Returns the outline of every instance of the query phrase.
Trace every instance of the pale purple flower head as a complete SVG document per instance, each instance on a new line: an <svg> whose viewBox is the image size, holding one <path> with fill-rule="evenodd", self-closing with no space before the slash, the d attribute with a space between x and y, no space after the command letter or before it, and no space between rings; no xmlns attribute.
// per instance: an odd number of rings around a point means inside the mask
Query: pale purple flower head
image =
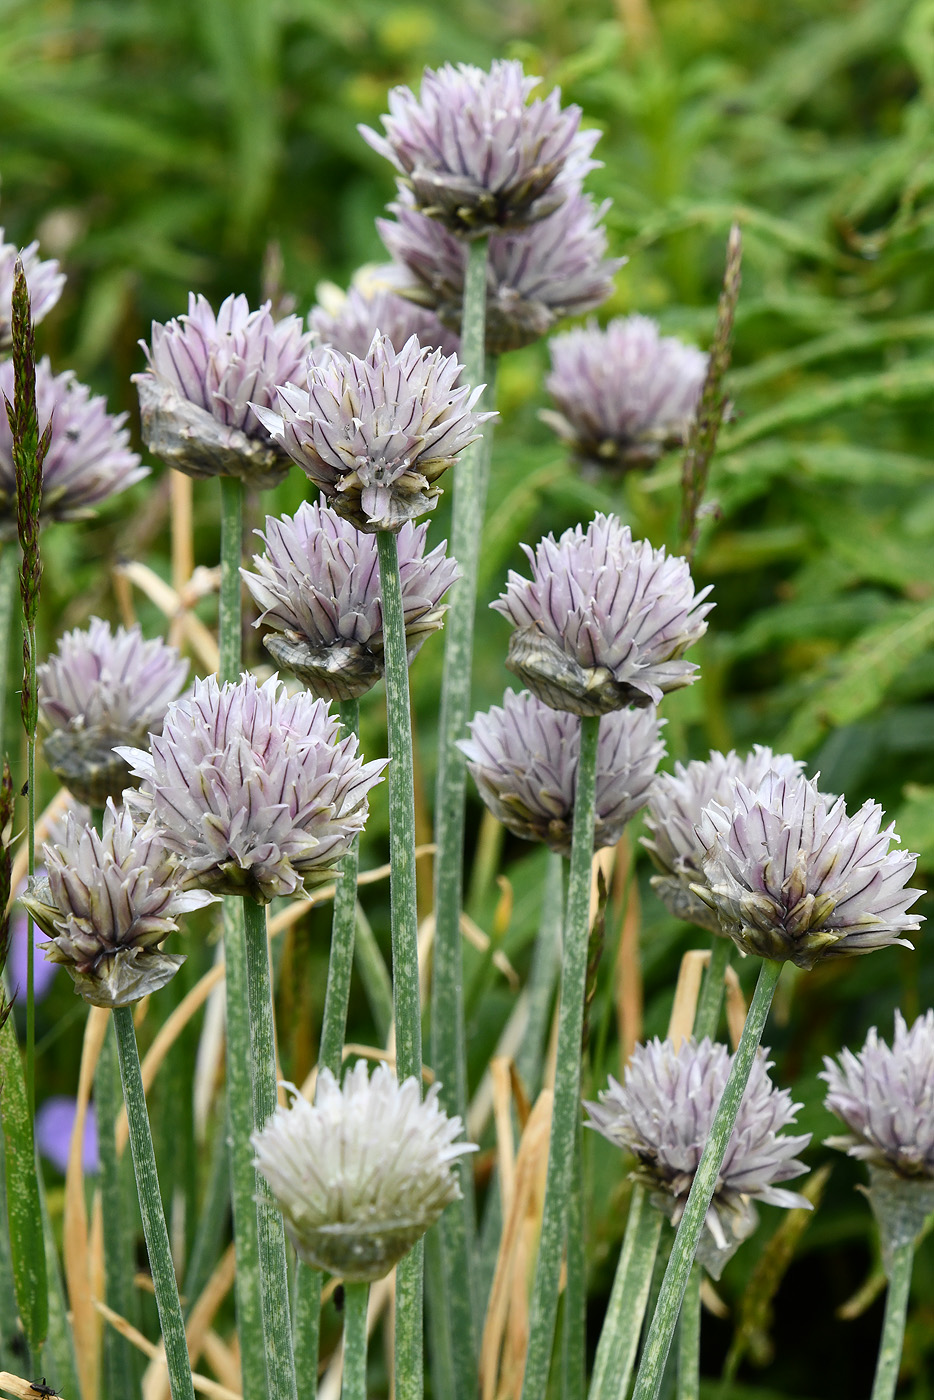
<svg viewBox="0 0 934 1400"><path fill-rule="evenodd" d="M382 1279L461 1193L452 1162L476 1146L457 1139L462 1131L461 1118L447 1118L438 1101L439 1085L433 1085L422 1100L418 1081L411 1077L400 1084L386 1064L379 1064L369 1078L365 1060L358 1060L340 1086L328 1069L319 1072L314 1106L293 1089L289 1108L278 1107L260 1132L252 1134L256 1167L268 1183L284 1216L286 1228L299 1256L310 1266L328 1271L352 1282Z"/></svg>
<svg viewBox="0 0 934 1400"><path fill-rule="evenodd" d="M66 280L56 260L43 261L38 256L38 242L34 241L22 250L3 241L4 230L0 227L0 355L6 355L12 347L11 320L12 297L16 259L21 258L29 292L32 323L37 325L58 302Z"/></svg>
<svg viewBox="0 0 934 1400"><path fill-rule="evenodd" d="M95 507L148 475L149 469L141 466L139 456L129 449L129 431L123 426L126 415L109 415L104 398L95 396L68 371L53 376L48 358L43 357L36 366L37 413L40 436L51 420L51 440L42 468L42 522L82 519L93 515ZM0 539L15 536L15 471L12 455L12 438L6 414L0 412ZM14 381L12 361L0 362L0 396L13 401Z"/></svg>
<svg viewBox="0 0 934 1400"><path fill-rule="evenodd" d="M459 355L460 337L443 325L435 313L397 294L388 287L367 287L352 285L338 307L330 309L322 305L314 307L309 314L308 321L311 330L317 334L321 343L344 354L365 358L376 334L385 335L395 348L402 348L413 335L422 347L442 350L446 356Z"/></svg>
<svg viewBox="0 0 934 1400"><path fill-rule="evenodd" d="M876 1028L870 1029L864 1048L857 1054L844 1048L837 1062L825 1056L825 1071L820 1075L829 1085L824 1105L845 1124L848 1134L828 1139L829 1145L905 1179L934 1181L934 1011L929 1010L909 1029L899 1010L895 1012L895 1034L891 1049L879 1036Z"/></svg>
<svg viewBox="0 0 934 1400"><path fill-rule="evenodd" d="M406 87L394 88L389 95L390 114L383 118L385 138L364 125L358 129L370 145L393 164L420 211L467 239L506 228L520 228L543 219L562 203L570 183L578 182L597 164L589 158L599 133L580 131L580 108L560 106L560 91L555 89L543 100L528 100L540 79L526 76L518 61L496 60L488 72L465 64L424 71L419 98Z"/></svg>
<svg viewBox="0 0 934 1400"><path fill-rule="evenodd" d="M268 302L252 313L245 295L227 297L216 316L206 298L190 293L188 314L152 327L152 348L141 342L149 364L148 371L133 376L139 392L143 438L152 452L170 465L193 477L238 476L257 489L274 486L286 476L290 463L253 412L252 404L268 408L275 400L276 386L300 377L313 338L296 315L274 320Z"/></svg>
<svg viewBox="0 0 934 1400"><path fill-rule="evenodd" d="M591 1120L586 1124L638 1159L633 1175L651 1190L653 1202L675 1226L679 1222L733 1061L727 1048L706 1038L699 1043L689 1038L675 1048L671 1041L655 1039L634 1049L622 1086L611 1075L608 1088L600 1093L598 1103L585 1102ZM808 1170L795 1156L809 1144L811 1135L782 1135L782 1129L794 1122L797 1108L788 1090L777 1090L768 1074L771 1064L763 1051L755 1059L706 1218L706 1232L697 1255L715 1277L737 1246L755 1230L758 1220L754 1200L786 1208L811 1207L806 1198L777 1186Z"/></svg>
<svg viewBox="0 0 934 1400"><path fill-rule="evenodd" d="M613 293L613 278L626 259L607 259L607 237L601 221L609 204L596 205L590 197L573 188L556 211L530 228L490 236L487 268L486 351L494 355L535 343L563 317L582 314L598 307ZM445 325L460 328L468 252L464 243L433 219L426 218L403 200L390 207L397 221L376 220L380 236L398 266L397 287L402 294L434 310Z"/></svg>
<svg viewBox="0 0 934 1400"><path fill-rule="evenodd" d="M681 659L686 649L706 631L709 586L696 594L687 561L632 538L630 529L613 516L597 515L585 532L578 526L565 532L557 542L550 534L533 550L523 545L532 567L531 582L510 570L505 593L491 605L515 626L506 663L545 704L581 715L598 715L629 705L640 707L658 703L665 693L693 682L698 667Z"/></svg>
<svg viewBox="0 0 934 1400"><path fill-rule="evenodd" d="M336 511L366 533L381 529L396 531L435 506L441 490L435 481L479 435L478 429L492 414L472 411L484 387L456 386L462 367L455 358L422 348L413 336L398 352L386 336L376 336L364 359L326 348L313 351L307 362L307 389L288 384L278 390L279 412L257 406L257 414L277 442L320 489Z"/></svg>
<svg viewBox="0 0 934 1400"><path fill-rule="evenodd" d="M79 801L100 807L108 796L120 793L131 782L127 763L113 751L116 744L143 744L149 732L159 733L166 707L179 696L190 669L175 648L158 639L144 641L139 625L112 632L109 622L94 617L87 628L65 633L48 661L38 667L39 716L46 733L43 751L50 768Z"/></svg>
<svg viewBox="0 0 934 1400"><path fill-rule="evenodd" d="M571 714L550 708L529 692L507 692L502 706L475 715L470 725L471 739L458 742L484 802L499 820L521 838L541 841L560 854L570 855L580 746L580 725ZM665 747L659 736L660 723L653 708L620 710L606 716L600 726L597 755L595 849L616 845L628 821L644 806Z"/></svg>
<svg viewBox="0 0 934 1400"><path fill-rule="evenodd" d="M718 914L693 891L693 884L704 881L703 864L706 853L696 831L703 810L712 800L731 808L737 780L754 790L769 771L790 776L801 774L803 763L788 754L775 754L767 747L756 745L744 759L731 750L727 755L712 750L708 760L693 760L686 766L676 761L674 773L657 775L650 791L644 822L650 836L642 840L659 872L650 882L673 916L717 934L722 932Z"/></svg>
<svg viewBox="0 0 934 1400"><path fill-rule="evenodd" d="M266 555L254 555L255 574L241 568L242 577L262 612L255 625L273 628L262 640L277 662L293 672L314 694L341 700L361 696L379 680L384 669L382 600L376 540L327 507L304 502L293 517L266 518ZM427 526L405 522L398 533L397 544L408 659L410 663L428 636L442 626L446 606L440 600L460 574L456 562L447 556L444 542L426 555Z"/></svg>
<svg viewBox="0 0 934 1400"><path fill-rule="evenodd" d="M141 782L140 791L126 797L140 811L153 813L162 839L183 865L185 887L197 886L223 894L245 895L265 904L275 897L302 893L305 888L330 876L367 820L369 790L378 781L386 761L364 762L358 757L356 736L340 739L340 726L324 702L303 691L289 698L275 675L262 685L246 673L239 684L218 685L214 676L196 682L191 696L168 707L161 736L151 737L151 753L129 748L119 750Z"/></svg>
<svg viewBox="0 0 934 1400"><path fill-rule="evenodd" d="M151 820L138 828L129 810L107 799L100 836L92 825L80 823L71 811L67 814L64 841L43 847L47 877L33 882L23 902L51 941L44 946L49 960L64 965L75 982L76 992L91 1004L110 1008L129 1004L162 987L177 971L185 957L161 953L159 945L178 928L178 917L212 902L214 897L202 890L182 891L182 871Z"/></svg>
<svg viewBox="0 0 934 1400"><path fill-rule="evenodd" d="M736 782L731 806L713 800L703 811L696 831L704 852L704 881L693 886L694 892L718 914L722 930L744 952L809 969L822 958L860 954L895 945L912 947L901 935L919 928L922 916L906 912L924 891L906 886L916 867L916 856L889 847L898 840L892 824L882 829L882 808L871 800L849 817L842 797L833 800L820 793L815 782L792 772L769 772L755 790Z"/></svg>
<svg viewBox="0 0 934 1400"><path fill-rule="evenodd" d="M592 325L555 336L549 343L552 369L545 383L559 411L541 414L580 461L623 471L652 465L666 450L683 444L691 427L707 371L707 355L675 338L660 336L657 324L645 316L613 319L604 330Z"/></svg>

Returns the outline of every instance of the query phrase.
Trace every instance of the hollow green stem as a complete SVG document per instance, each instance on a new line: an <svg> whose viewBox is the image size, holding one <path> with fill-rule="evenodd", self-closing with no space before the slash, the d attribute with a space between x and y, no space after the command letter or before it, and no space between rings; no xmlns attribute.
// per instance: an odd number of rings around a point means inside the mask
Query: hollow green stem
<svg viewBox="0 0 934 1400"><path fill-rule="evenodd" d="M715 935L712 941L710 959L702 986L694 1021L693 1034L698 1041L706 1037L715 1038L717 1030L723 998L725 974L729 965L732 943L728 938Z"/></svg>
<svg viewBox="0 0 934 1400"><path fill-rule="evenodd" d="M257 1235L263 1327L269 1400L297 1400L297 1394L288 1291L288 1272L283 1218L263 1177L256 1173ZM275 1111L278 1100L272 998L265 907L246 897L243 901L246 946L247 990L253 1063L253 1127L261 1130Z"/></svg>
<svg viewBox="0 0 934 1400"><path fill-rule="evenodd" d="M184 1326L164 1215L142 1080L132 1012L129 1007L114 1008L113 1017L135 1175L145 1238L151 1269L173 1400L195 1400Z"/></svg>
<svg viewBox="0 0 934 1400"><path fill-rule="evenodd" d="M871 1400L894 1400L902 1353L915 1245L913 1240L899 1245L893 1252L883 1325L872 1392Z"/></svg>
<svg viewBox="0 0 934 1400"><path fill-rule="evenodd" d="M588 1400L617 1400L628 1393L654 1269L663 1217L650 1203L644 1188L638 1184L633 1187L625 1233L609 1302L597 1349Z"/></svg>
<svg viewBox="0 0 934 1400"><path fill-rule="evenodd" d="M582 1123L577 1122L568 1214L566 1268L562 1342L562 1400L582 1400L585 1392L586 1293L586 1259L584 1229L584 1201L582 1147Z"/></svg>
<svg viewBox="0 0 934 1400"><path fill-rule="evenodd" d="M453 470L451 548L463 575L453 588L446 620L436 795L435 935L433 951L431 1038L432 1064L441 1087L441 1101L446 1113L466 1118L466 1066L460 922L462 902L466 788L465 759L455 744L465 735L469 712L478 566L492 438L492 426L487 422L483 436L465 452ZM461 1160L457 1165L463 1199L447 1210L441 1220L442 1249L457 1398L463 1400L477 1392L477 1341L473 1308L472 1245L475 1229L472 1165ZM485 376L487 238L469 242L464 291L460 351L466 383L477 386ZM493 386L488 384L484 397L485 406L492 404Z"/></svg>
<svg viewBox="0 0 934 1400"><path fill-rule="evenodd" d="M114 1030L109 1026L97 1064L94 1087L94 1103L99 1153L105 1283L105 1300L113 1310L124 1313L129 1299L134 1296L135 1288L126 1245L126 1228L122 1182L116 1148L115 1129L117 1102L118 1065ZM105 1334L105 1354L110 1394L115 1397L134 1394L136 1381L128 1340L109 1327Z"/></svg>
<svg viewBox="0 0 934 1400"><path fill-rule="evenodd" d="M296 1267L293 1319L293 1342L298 1400L314 1400L317 1393L317 1373L319 1346L322 1276L320 1271L310 1267L299 1260Z"/></svg>
<svg viewBox="0 0 934 1400"><path fill-rule="evenodd" d="M699 1362L701 1309L700 1302L701 1267L696 1261L692 1267L680 1311L678 1327L678 1365L677 1400L699 1400L700 1379Z"/></svg>
<svg viewBox="0 0 934 1400"><path fill-rule="evenodd" d="M346 1282L345 1287L343 1352L342 1400L367 1400L366 1379L367 1347L367 1334L366 1325L369 1284L364 1282Z"/></svg>
<svg viewBox="0 0 934 1400"><path fill-rule="evenodd" d="M530 1336L522 1392L523 1400L539 1400L545 1395L555 1327L561 1261L565 1243L575 1139L580 1113L581 1045L589 934L590 879L593 850L597 743L600 717L581 718L580 756L574 813L559 1013L556 1078L543 1219L531 1309Z"/></svg>
<svg viewBox="0 0 934 1400"><path fill-rule="evenodd" d="M681 1219L646 1342L632 1400L656 1400L675 1327L697 1246L722 1163L768 1014L781 971L782 963L763 960L741 1039Z"/></svg>
<svg viewBox="0 0 934 1400"><path fill-rule="evenodd" d="M220 476L221 503L221 561L219 647L219 683L239 680L241 665L241 580L239 572L242 553L242 536L243 484L238 477Z"/></svg>

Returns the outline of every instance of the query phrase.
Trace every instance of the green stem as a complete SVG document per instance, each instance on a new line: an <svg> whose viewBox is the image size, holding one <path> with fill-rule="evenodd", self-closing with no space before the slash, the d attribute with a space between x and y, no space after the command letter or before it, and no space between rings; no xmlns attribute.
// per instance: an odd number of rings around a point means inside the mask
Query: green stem
<svg viewBox="0 0 934 1400"><path fill-rule="evenodd" d="M141 1074L132 1012L129 1007L114 1008L113 1017L129 1130L129 1136L144 1232L151 1269L173 1400L195 1400L184 1326L164 1215Z"/></svg>
<svg viewBox="0 0 934 1400"><path fill-rule="evenodd" d="M584 1202L582 1148L582 1124L577 1122L573 1170L570 1189L562 1343L562 1400L583 1400L585 1391L586 1310L586 1259L584 1229Z"/></svg>
<svg viewBox="0 0 934 1400"><path fill-rule="evenodd" d="M263 1327L269 1400L297 1400L297 1394L288 1291L288 1272L283 1218L263 1177L256 1173L257 1235ZM253 1127L261 1131L275 1111L278 1100L271 983L270 977L265 907L248 898L243 898L246 945L247 986L253 1065Z"/></svg>
<svg viewBox="0 0 934 1400"><path fill-rule="evenodd" d="M239 572L242 554L243 483L238 477L220 476L221 503L221 560L219 647L219 683L239 681L241 667L241 580Z"/></svg>
<svg viewBox="0 0 934 1400"><path fill-rule="evenodd" d="M236 1255L235 1287L237 1324L240 1343L244 1400L266 1400L266 1367L262 1325L256 1207L254 1201L257 1185L250 1135L253 1130L253 1113L249 1010L247 996L246 948L242 897L228 896L224 900L223 916L227 1031L226 1052L228 1136L230 1152L231 1197Z"/></svg>
<svg viewBox="0 0 934 1400"><path fill-rule="evenodd" d="M701 1310L700 1305L701 1266L694 1262L681 1306L678 1327L678 1369L677 1400L699 1400L700 1384L699 1359Z"/></svg>
<svg viewBox="0 0 934 1400"><path fill-rule="evenodd" d="M644 1187L636 1184L632 1192L625 1233L609 1302L597 1349L588 1400L617 1400L628 1392L652 1281L663 1216L650 1204Z"/></svg>
<svg viewBox="0 0 934 1400"><path fill-rule="evenodd" d="M377 531L377 537L383 617L389 749L390 880L393 993L397 1076L400 1082L412 1076L421 1087L422 1057L417 937L413 755L404 620L396 538L391 532ZM416 1400L423 1392L422 1310L423 1246L421 1242L398 1264L396 1276L395 1365L397 1400Z"/></svg>
<svg viewBox="0 0 934 1400"><path fill-rule="evenodd" d="M10 543L4 547L0 556L0 759L5 752L5 726L7 706L11 637L17 596L18 552L14 544Z"/></svg>
<svg viewBox="0 0 934 1400"><path fill-rule="evenodd" d="M559 1013L556 1079L542 1228L532 1302L529 1344L522 1392L523 1400L540 1400L545 1395L555 1327L561 1260L565 1245L575 1137L580 1115L581 1046L589 935L589 909L595 811L596 762L600 717L581 717L580 756L575 801Z"/></svg>
<svg viewBox="0 0 934 1400"><path fill-rule="evenodd" d="M436 794L435 934L433 952L431 1039L432 1064L441 1087L441 1103L447 1113L466 1119L466 1063L460 918L462 905L466 788L466 766L456 742L465 736L469 711L478 566L492 438L491 424L486 424L483 436L464 453L453 471L451 549L463 575L452 590L446 619ZM466 1400L477 1393L477 1341L473 1308L472 1245L475 1229L472 1165L461 1158L457 1165L463 1199L446 1210L441 1222L442 1246L454 1363L457 1400ZM469 242L463 301L460 357L464 367L463 379L474 387L483 381L485 366L486 291L488 240L484 237ZM487 407L494 394L490 384L483 397Z"/></svg>
<svg viewBox="0 0 934 1400"><path fill-rule="evenodd" d="M697 1246L721 1167L782 968L782 963L763 960L741 1039L697 1170L679 1226L646 1342L632 1400L656 1400L664 1368Z"/></svg>
<svg viewBox="0 0 934 1400"><path fill-rule="evenodd" d="M356 931L354 952L356 968L368 1002L379 1040L385 1043L390 1033L393 1019L393 996L391 979L386 963L362 906L358 903L356 911Z"/></svg>
<svg viewBox="0 0 934 1400"><path fill-rule="evenodd" d="M723 998L725 974L729 966L732 941L726 937L715 935L712 942L710 958L695 1014L693 1033L698 1042L705 1037L715 1040Z"/></svg>
<svg viewBox="0 0 934 1400"><path fill-rule="evenodd" d="M298 1400L314 1400L317 1393L317 1373L319 1346L322 1276L321 1271L309 1267L298 1259L295 1283L293 1327L293 1346L295 1358Z"/></svg>
<svg viewBox="0 0 934 1400"><path fill-rule="evenodd" d="M346 1282L345 1287L343 1353L342 1400L367 1400L366 1379L367 1355L367 1334L366 1325L369 1284L365 1282Z"/></svg>
<svg viewBox="0 0 934 1400"><path fill-rule="evenodd" d="M94 1103L99 1150L106 1303L116 1311L124 1313L128 1299L135 1293L132 1273L127 1270L126 1229L122 1183L115 1136L118 1072L115 1033L109 1026L97 1064L94 1088ZM105 1352L110 1394L115 1397L134 1394L136 1383L128 1340L109 1327L105 1334Z"/></svg>
<svg viewBox="0 0 934 1400"><path fill-rule="evenodd" d="M903 1345L914 1253L914 1240L898 1245L893 1254L885 1310L884 1319L871 1400L893 1400L897 1384Z"/></svg>

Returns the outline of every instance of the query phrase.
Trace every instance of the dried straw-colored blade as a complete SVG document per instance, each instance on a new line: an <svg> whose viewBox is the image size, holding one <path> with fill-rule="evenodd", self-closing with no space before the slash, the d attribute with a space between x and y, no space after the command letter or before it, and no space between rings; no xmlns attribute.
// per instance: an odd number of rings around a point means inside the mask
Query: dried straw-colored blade
<svg viewBox="0 0 934 1400"><path fill-rule="evenodd" d="M480 1377L482 1400L493 1400L497 1393L500 1354L510 1312L519 1302L517 1295L521 1293L527 1313L526 1277L516 1277L517 1256L521 1251L526 1222L530 1215L539 1213L535 1208L540 1176L547 1163L553 1100L553 1093L546 1088L539 1095L522 1136L516 1160L514 1186L509 1211L504 1213L504 1222L484 1327L480 1355Z"/></svg>
<svg viewBox="0 0 934 1400"><path fill-rule="evenodd" d="M511 1062L503 1057L495 1056L490 1063L490 1067L493 1090L494 1117L497 1140L497 1163L499 1171L499 1185L503 1216L508 1215L512 1202L515 1180L515 1150L511 1114L511 1093L512 1089Z"/></svg>
<svg viewBox="0 0 934 1400"><path fill-rule="evenodd" d="M38 1400L37 1393L31 1382L6 1371L0 1371L0 1389L16 1398L16 1400Z"/></svg>
<svg viewBox="0 0 934 1400"><path fill-rule="evenodd" d="M616 876L621 888L622 900L622 916L618 948L614 971L615 1005L620 1058L620 1071L622 1075L636 1045L643 1037L643 991L639 941L641 922L641 908L632 852L628 837L624 834L619 843L619 860L616 870Z"/></svg>
<svg viewBox="0 0 934 1400"><path fill-rule="evenodd" d="M221 1383L238 1394L242 1389L242 1380L239 1353L235 1337L233 1345L229 1345L214 1331L209 1329L205 1335L203 1349L204 1358L215 1373Z"/></svg>
<svg viewBox="0 0 934 1400"><path fill-rule="evenodd" d="M486 953L490 946L490 937L465 913L461 913L460 930L463 938L481 953ZM502 949L495 949L492 955L492 963L505 978L512 991L519 991L521 984L521 979Z"/></svg>
<svg viewBox="0 0 934 1400"><path fill-rule="evenodd" d="M669 1023L667 1037L676 1049L692 1035L704 970L710 960L709 950L693 949L684 954L681 961Z"/></svg>
<svg viewBox="0 0 934 1400"><path fill-rule="evenodd" d="M82 1400L97 1400L100 1371L101 1326L93 1307L92 1274L82 1159L86 1116L96 1067L110 1019L109 1012L101 1008L90 1007L83 1041L73 1129L70 1141L65 1183L63 1230L63 1256L65 1277L72 1317L72 1328Z"/></svg>
<svg viewBox="0 0 934 1400"><path fill-rule="evenodd" d="M747 1009L746 1004L736 971L732 967L728 967L725 977L726 989L726 1015L729 1038L733 1050L737 1050L745 1024Z"/></svg>
<svg viewBox="0 0 934 1400"><path fill-rule="evenodd" d="M171 568L172 584L179 596L194 572L193 515L192 507L193 493L193 480L180 471L170 471ZM179 615L172 621L169 632L169 640L172 645L179 645L183 631L183 622Z"/></svg>
<svg viewBox="0 0 934 1400"><path fill-rule="evenodd" d="M162 1347L151 1342L128 1321L99 1300L95 1298L94 1306L103 1318L119 1333L141 1352L150 1358L162 1357L164 1362L164 1352ZM230 1388L196 1372L192 1372L192 1381L195 1390L207 1396L212 1400L242 1400L242 1392Z"/></svg>

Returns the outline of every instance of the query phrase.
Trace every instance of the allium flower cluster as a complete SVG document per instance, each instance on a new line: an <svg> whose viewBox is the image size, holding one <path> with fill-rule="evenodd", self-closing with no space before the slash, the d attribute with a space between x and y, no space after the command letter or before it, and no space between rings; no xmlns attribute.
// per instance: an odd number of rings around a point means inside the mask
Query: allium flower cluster
<svg viewBox="0 0 934 1400"><path fill-rule="evenodd" d="M38 241L33 242L20 251L16 246L3 241L4 230L0 227L0 354L6 355L12 347L11 320L12 297L16 259L21 257L30 297L30 305L33 324L38 324L59 300L66 280L56 260L43 261L38 256Z"/></svg>
<svg viewBox="0 0 934 1400"><path fill-rule="evenodd" d="M376 540L326 507L305 502L292 517L266 518L266 555L253 557L257 572L240 571L262 613L254 625L274 628L262 640L277 662L294 673L313 693L342 700L362 695L382 676L384 667L382 600ZM412 660L428 636L441 627L446 607L440 600L460 574L455 560L447 558L443 543L426 555L427 526L406 522L398 532L397 544L408 660Z"/></svg>
<svg viewBox="0 0 934 1400"><path fill-rule="evenodd" d="M756 790L736 782L732 807L714 801L705 807L696 831L705 851L704 882L693 885L694 892L718 914L723 932L744 952L810 969L821 958L860 954L895 945L912 947L901 935L920 927L921 916L906 912L923 891L905 886L916 868L916 856L889 847L895 841L894 824L881 828L882 808L870 801L848 817L843 797L832 800L820 793L815 782L797 774L768 772Z"/></svg>
<svg viewBox="0 0 934 1400"><path fill-rule="evenodd" d="M608 205L598 204L575 188L556 211L530 228L490 237L487 270L486 349L492 355L527 346L544 336L560 319L598 308L612 293L614 276L626 259L607 259L607 237L601 221ZM436 221L420 214L404 200L390 206L397 221L376 220L380 236L399 268L397 283L400 293L434 310L444 324L457 330L461 323L468 251L465 244Z"/></svg>
<svg viewBox="0 0 934 1400"><path fill-rule="evenodd" d="M290 464L259 421L250 405L270 406L274 402L276 385L301 378L302 367L313 340L295 315L275 322L268 302L252 313L245 295L227 297L216 316L204 296L189 295L189 312L164 324L152 323L152 348L141 341L150 369L133 377L139 392L143 437L151 451L167 463L193 477L238 476L257 488L273 487L286 475Z"/></svg>
<svg viewBox="0 0 934 1400"><path fill-rule="evenodd" d="M46 732L43 751L50 768L79 800L100 807L108 796L121 792L131 779L127 763L113 752L115 744L143 744L149 732L159 733L167 706L177 698L188 676L188 663L160 639L144 641L139 625L112 633L110 623L94 617L86 630L77 629L62 636L56 653L38 668L39 718Z"/></svg>
<svg viewBox="0 0 934 1400"><path fill-rule="evenodd" d="M519 837L541 841L562 855L570 855L580 747L580 725L570 714L550 708L531 693L506 692L502 707L494 706L489 712L476 714L470 725L471 739L459 743L481 796L493 814ZM660 723L653 708L615 711L601 722L597 750L595 850L616 844L629 820L644 806L665 747L659 736Z"/></svg>
<svg viewBox="0 0 934 1400"><path fill-rule="evenodd" d="M327 497L329 505L363 531L399 530L406 520L413 520L434 507L441 490L435 481L478 436L479 425L494 414L473 412L483 387L456 386L462 368L455 358L422 348L413 337L398 352L386 336L377 336L364 359L326 348L313 351L307 362L307 389L288 384L278 390L279 412L257 406L257 414L272 436Z"/></svg>
<svg viewBox="0 0 934 1400"><path fill-rule="evenodd" d="M875 1027L870 1030L865 1045L858 1055L844 1048L838 1062L825 1057L825 1071L820 1075L828 1084L825 1106L844 1122L848 1133L827 1141L852 1156L907 1179L934 1182L934 1011L930 1010L909 1029L899 1010L895 1012L895 1037L891 1049L879 1036Z"/></svg>
<svg viewBox="0 0 934 1400"><path fill-rule="evenodd" d="M550 534L534 549L523 546L533 568L531 582L510 570L506 591L492 606L515 626L506 663L545 704L581 715L599 715L629 705L640 707L658 703L665 693L692 683L698 668L680 657L706 630L709 586L696 594L687 561L632 538L631 531L614 516L597 515L585 532L578 526L565 532L557 542Z"/></svg>
<svg viewBox="0 0 934 1400"><path fill-rule="evenodd" d="M691 427L706 374L708 356L672 337L661 337L656 323L642 315L613 319L604 330L592 325L555 336L549 343L552 369L545 383L559 410L541 414L580 461L623 471L652 465L666 450L683 444Z"/></svg>
<svg viewBox="0 0 934 1400"><path fill-rule="evenodd" d="M608 1089L600 1093L598 1103L586 1102L591 1127L638 1159L634 1176L651 1190L653 1202L675 1226L679 1222L727 1080L732 1059L727 1048L708 1039L682 1041L677 1050L670 1040L655 1040L635 1048L622 1085L610 1076ZM697 1255L715 1277L737 1246L755 1230L758 1220L753 1201L789 1208L810 1206L806 1199L777 1185L807 1171L796 1155L808 1145L811 1134L781 1136L782 1129L794 1122L799 1104L792 1103L789 1090L777 1090L767 1073L771 1065L762 1053L755 1059L705 1222L710 1239L704 1239Z"/></svg>
<svg viewBox="0 0 934 1400"><path fill-rule="evenodd" d="M397 294L388 287L365 288L354 284L335 308L319 304L309 312L308 323L322 343L344 354L365 358L376 334L385 335L395 348L402 348L414 335L422 347L442 350L446 356L457 355L460 347L459 336L444 326L434 313Z"/></svg>
<svg viewBox="0 0 934 1400"><path fill-rule="evenodd" d="M339 738L339 722L330 715L326 703L303 692L288 698L275 675L261 686L247 673L238 684L218 686L215 676L195 683L191 696L168 707L161 736L151 736L151 753L126 747L119 750L141 782L140 792L126 795L136 810L153 813L163 842L185 865L185 887L197 886L222 894L246 895L263 904L278 896L293 895L330 874L366 822L368 790L379 780L385 761L365 763L358 757L356 737Z"/></svg>
<svg viewBox="0 0 934 1400"><path fill-rule="evenodd" d="M48 878L34 882L23 902L51 941L45 947L48 960L64 965L75 982L76 991L91 1004L106 1007L125 1006L164 986L184 961L184 956L163 954L158 946L178 928L178 917L215 901L207 891L182 891L182 870L151 822L137 828L128 809L107 800L101 834L68 812L63 841L43 847Z"/></svg>
<svg viewBox="0 0 934 1400"><path fill-rule="evenodd" d="M422 1101L418 1082L412 1077L399 1084L391 1070L381 1063L368 1079L366 1061L358 1060L340 1086L327 1068L319 1073L314 1106L295 1092L289 1108L279 1107L253 1140L256 1165L269 1184L284 1215L286 1229L300 1257L312 1267L325 1269L349 1281L370 1281L384 1277L461 1193L450 1164L459 1156L477 1149L467 1141L454 1142L463 1129L460 1118L447 1118L438 1102L439 1086L433 1085Z"/></svg>
<svg viewBox="0 0 934 1400"><path fill-rule="evenodd" d="M90 517L94 507L148 475L149 469L141 466L139 456L128 448L129 431L123 427L126 415L111 416L102 397L92 397L88 388L78 382L70 370L54 376L46 356L36 366L37 415L40 437L51 420L51 442L42 467L42 523ZM0 539L15 535L15 471L12 454L12 437L5 413L0 413ZM14 380L12 360L0 363L0 395L13 402Z"/></svg>
<svg viewBox="0 0 934 1400"><path fill-rule="evenodd" d="M390 114L383 118L385 137L362 125L359 129L369 144L395 166L418 208L464 238L477 237L499 229L523 227L544 218L562 203L568 182L581 180L596 163L589 159L599 133L579 131L580 108L560 108L560 90L553 90L545 100L528 100L539 79L525 76L520 62L499 60L487 72L465 64L424 71L419 98L404 86L389 93Z"/></svg>
<svg viewBox="0 0 934 1400"><path fill-rule="evenodd" d="M696 831L703 809L713 800L731 809L737 780L754 790L769 771L788 776L800 775L804 764L788 754L774 754L771 749L757 744L749 755L742 759L732 750L725 755L712 750L708 760L693 760L686 766L677 761L673 774L659 774L650 791L644 822L650 835L642 840L659 872L650 881L673 916L717 934L722 932L718 913L693 891L694 884L704 882L703 864L706 853Z"/></svg>

